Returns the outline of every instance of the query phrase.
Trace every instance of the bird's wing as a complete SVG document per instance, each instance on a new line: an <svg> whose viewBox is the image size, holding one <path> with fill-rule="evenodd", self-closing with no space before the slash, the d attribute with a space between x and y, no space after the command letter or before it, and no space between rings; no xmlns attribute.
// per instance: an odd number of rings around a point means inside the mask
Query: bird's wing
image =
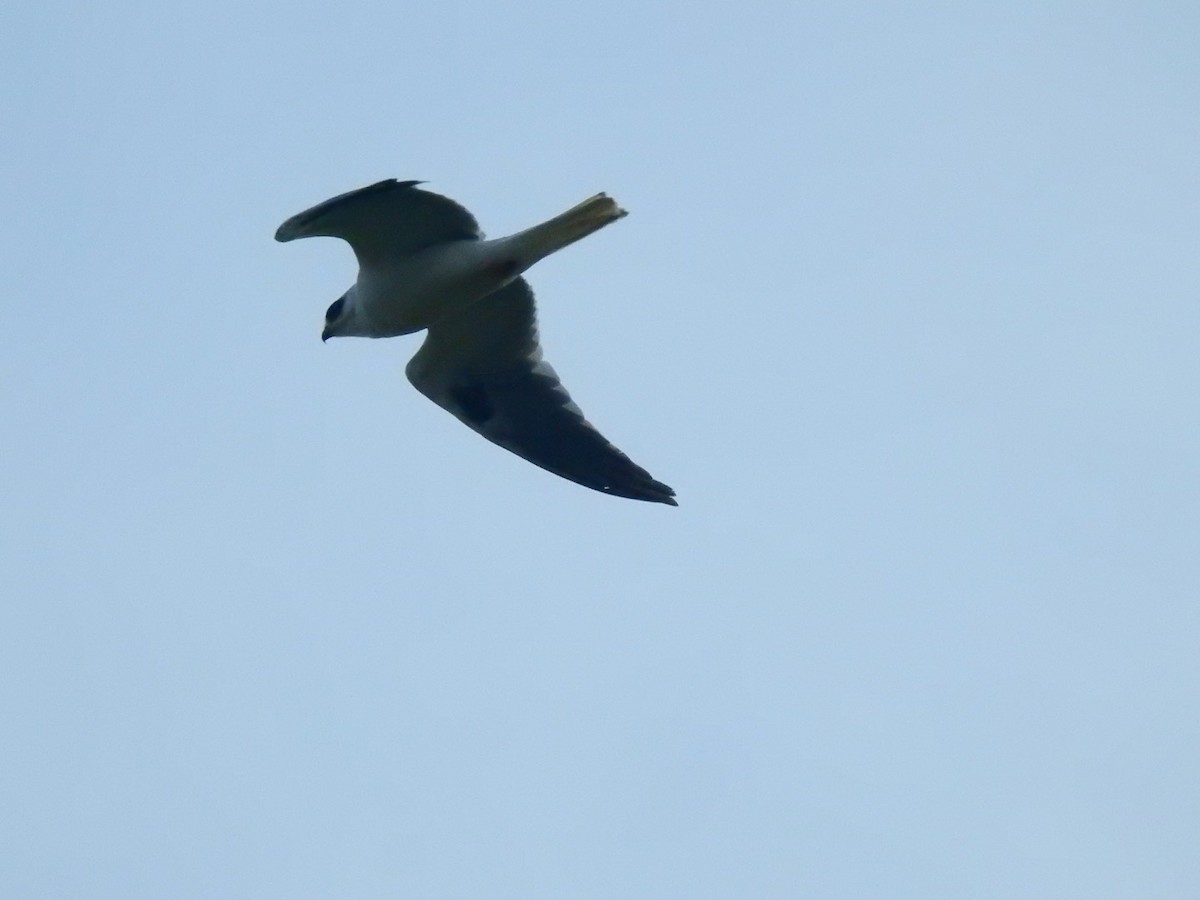
<svg viewBox="0 0 1200 900"><path fill-rule="evenodd" d="M630 460L586 421L551 367L543 361L538 340L533 293L523 278L518 278L462 311L432 324L425 342L406 368L407 376L417 389L484 437L537 465L581 485L616 496L675 505L674 491Z"/></svg>
<svg viewBox="0 0 1200 900"><path fill-rule="evenodd" d="M277 230L275 239L282 242L313 236L330 236L344 239L351 245L361 265L386 258L411 254L436 244L454 240L475 240L482 237L478 224L468 211L450 199L415 187L421 182L389 179L327 200L288 219Z"/></svg>

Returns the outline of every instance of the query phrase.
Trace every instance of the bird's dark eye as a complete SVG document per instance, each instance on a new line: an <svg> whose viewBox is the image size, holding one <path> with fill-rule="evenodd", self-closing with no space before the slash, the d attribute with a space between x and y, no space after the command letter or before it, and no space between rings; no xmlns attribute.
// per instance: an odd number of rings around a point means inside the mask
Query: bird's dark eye
<svg viewBox="0 0 1200 900"><path fill-rule="evenodd" d="M330 323L334 321L341 315L346 299L342 297L332 303L328 309L325 317L326 321Z"/></svg>

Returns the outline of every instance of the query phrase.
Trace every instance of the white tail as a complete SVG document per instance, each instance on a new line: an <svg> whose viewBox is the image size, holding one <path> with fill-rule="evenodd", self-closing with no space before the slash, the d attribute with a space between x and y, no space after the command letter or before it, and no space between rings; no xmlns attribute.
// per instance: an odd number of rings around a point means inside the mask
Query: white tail
<svg viewBox="0 0 1200 900"><path fill-rule="evenodd" d="M522 258L522 269L527 268L537 261L587 236L628 214L608 195L600 193L584 201L563 213L540 224L511 236L508 240L517 247Z"/></svg>

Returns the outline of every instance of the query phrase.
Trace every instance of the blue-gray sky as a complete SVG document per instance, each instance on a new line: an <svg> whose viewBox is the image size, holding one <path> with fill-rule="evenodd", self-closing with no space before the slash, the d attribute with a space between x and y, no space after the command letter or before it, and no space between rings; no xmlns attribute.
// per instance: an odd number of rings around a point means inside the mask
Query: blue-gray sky
<svg viewBox="0 0 1200 900"><path fill-rule="evenodd" d="M1200 13L1185 4L856 4L608 2L241 4L23 3L0 23L5 344L0 370L5 456L0 485L0 895L16 898L633 897L1184 897L1200 892L1200 362ZM272 242L279 221L321 199L385 177L418 178L468 206L492 235L518 230L605 189L632 215L532 269L547 355L593 423L679 495L680 509L610 499L551 476L481 440L409 387L402 369L421 339L319 341L322 312L353 280L354 258L339 241Z"/></svg>

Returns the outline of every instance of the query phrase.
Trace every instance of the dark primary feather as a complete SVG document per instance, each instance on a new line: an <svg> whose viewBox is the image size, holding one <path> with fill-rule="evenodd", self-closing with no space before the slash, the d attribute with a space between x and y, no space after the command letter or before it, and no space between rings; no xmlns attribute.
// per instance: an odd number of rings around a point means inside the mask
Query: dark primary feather
<svg viewBox="0 0 1200 900"><path fill-rule="evenodd" d="M601 492L628 498L677 505L672 488L658 481L608 441L585 420L552 369L542 361L537 336L533 293L524 279L519 278L468 308L431 326L424 344L407 366L408 378L420 391L483 436L527 460L562 477Z"/></svg>
<svg viewBox="0 0 1200 900"><path fill-rule="evenodd" d="M417 187L421 182L389 179L329 199L288 219L276 230L276 240L283 242L305 237L324 236L339 237L349 243L361 262L371 262L390 256L411 254L431 246L453 240L477 240L482 236L476 220L466 209L450 199Z"/></svg>

